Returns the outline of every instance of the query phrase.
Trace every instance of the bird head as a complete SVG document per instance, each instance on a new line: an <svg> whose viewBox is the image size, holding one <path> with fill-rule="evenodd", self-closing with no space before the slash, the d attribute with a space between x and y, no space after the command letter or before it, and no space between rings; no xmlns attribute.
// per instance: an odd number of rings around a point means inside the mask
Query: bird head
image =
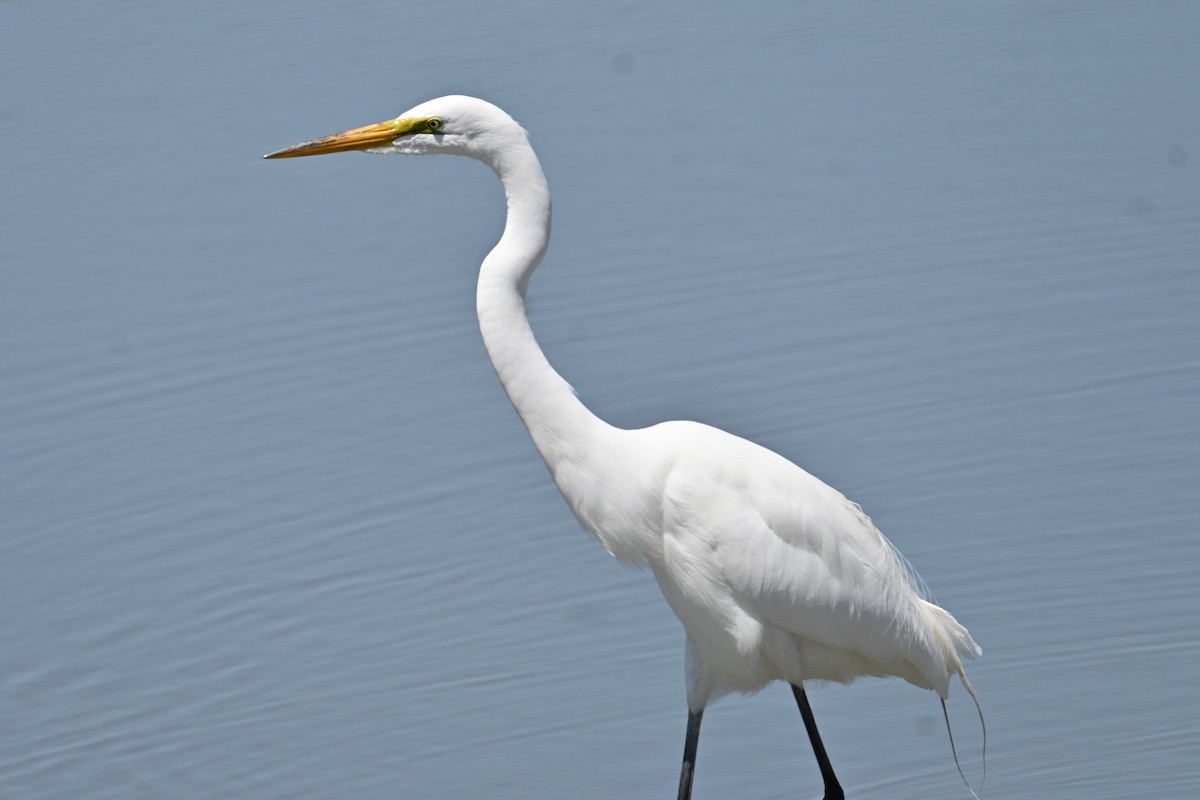
<svg viewBox="0 0 1200 800"><path fill-rule="evenodd" d="M515 137L527 142L525 131L505 112L491 103L468 96L445 96L425 102L392 119L288 147L266 155L268 159L297 157L351 151L362 151L381 154L453 154L470 156L490 163Z"/></svg>

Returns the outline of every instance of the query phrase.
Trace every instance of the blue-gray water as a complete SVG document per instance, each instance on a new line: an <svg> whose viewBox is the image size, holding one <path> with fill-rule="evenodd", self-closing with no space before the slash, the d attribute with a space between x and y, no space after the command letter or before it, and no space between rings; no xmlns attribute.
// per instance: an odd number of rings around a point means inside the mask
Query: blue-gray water
<svg viewBox="0 0 1200 800"><path fill-rule="evenodd" d="M1200 783L1197 458L1200 451L1200 6L1181 2L625 4L469 3L13 2L0 3L0 242L0 798L672 798L684 726L681 632L648 575L622 570L576 527L493 377L473 322L473 270L501 229L502 196L493 175L471 161L347 156L262 163L265 151L388 117L439 93L477 93L506 107L531 130L556 194L555 243L531 290L532 321L550 357L596 412L625 427L682 417L708 421L776 448L862 503L986 650L970 672L988 715L990 797L1194 796ZM963 798L934 696L896 680L817 690L812 699L834 763L853 798ZM776 686L752 698L728 697L706 715L695 798L817 798L820 781L789 693ZM979 732L961 690L950 705L965 770L977 781Z"/></svg>

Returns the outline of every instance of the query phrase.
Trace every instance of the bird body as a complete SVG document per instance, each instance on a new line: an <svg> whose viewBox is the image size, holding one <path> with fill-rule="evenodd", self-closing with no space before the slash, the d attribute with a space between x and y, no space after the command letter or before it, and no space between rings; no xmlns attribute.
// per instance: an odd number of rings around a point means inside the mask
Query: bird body
<svg viewBox="0 0 1200 800"><path fill-rule="evenodd" d="M687 677L689 706L696 710L728 691L753 692L778 679L797 684L806 680L849 682L860 676L896 676L946 697L950 678L963 672L961 657L977 655L978 648L952 616L921 598L907 564L861 509L835 490L776 453L715 428L694 422L674 421L639 430L614 432L598 456L551 472L579 523L625 564L648 566L688 635Z"/></svg>
<svg viewBox="0 0 1200 800"><path fill-rule="evenodd" d="M545 358L529 326L524 299L529 280L545 254L550 234L551 200L544 174L523 128L495 105L473 98L455 96L429 101L393 120L287 148L268 157L288 157L358 149L381 153L467 155L494 169L504 187L508 211L503 236L480 266L476 308L484 342L500 381L576 519L615 557L632 566L649 568L687 634L685 665L689 719L679 797L689 797L701 712L712 699L729 692L754 692L779 679L792 685L822 771L829 800L843 796L819 738L802 685L811 680L849 682L860 676L896 676L946 698L952 676L966 681L962 660L981 652L968 633L949 613L924 599L911 568L856 504L782 456L724 431L695 422L672 421L637 430L618 429L592 414Z"/></svg>

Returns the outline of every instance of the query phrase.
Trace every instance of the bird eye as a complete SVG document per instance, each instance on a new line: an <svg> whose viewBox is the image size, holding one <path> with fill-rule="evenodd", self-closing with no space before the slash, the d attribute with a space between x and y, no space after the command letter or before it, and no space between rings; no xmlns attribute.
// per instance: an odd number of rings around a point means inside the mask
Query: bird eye
<svg viewBox="0 0 1200 800"><path fill-rule="evenodd" d="M427 120L426 125L430 131L439 131L443 126L445 121L437 117L432 117Z"/></svg>

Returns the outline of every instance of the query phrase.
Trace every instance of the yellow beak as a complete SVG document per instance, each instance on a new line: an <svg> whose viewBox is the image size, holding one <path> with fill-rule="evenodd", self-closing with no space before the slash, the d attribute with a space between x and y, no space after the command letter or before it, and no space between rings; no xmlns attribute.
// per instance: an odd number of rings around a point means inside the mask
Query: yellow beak
<svg viewBox="0 0 1200 800"><path fill-rule="evenodd" d="M427 128L427 120L398 118L358 128L311 141L291 146L265 155L266 159L299 157L357 150L388 146L395 140L407 134L422 132Z"/></svg>

